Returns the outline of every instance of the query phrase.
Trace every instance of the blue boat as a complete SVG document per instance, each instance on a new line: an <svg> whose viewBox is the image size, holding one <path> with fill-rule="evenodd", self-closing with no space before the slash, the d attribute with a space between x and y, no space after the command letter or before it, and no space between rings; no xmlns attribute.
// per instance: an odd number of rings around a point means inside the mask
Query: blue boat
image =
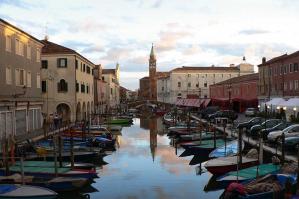
<svg viewBox="0 0 299 199"><path fill-rule="evenodd" d="M288 189L292 189L296 184L297 179L296 175L290 174L270 174L263 177L249 182L245 182L240 184L238 183L232 183L227 187L225 191L220 197L221 198L232 199L272 199L273 197L278 198L284 198L284 193L286 188L285 184L289 184L289 185Z"/></svg>
<svg viewBox="0 0 299 199"><path fill-rule="evenodd" d="M51 190L45 188L27 185L4 184L3 184L1 185L0 186L0 199L26 199L53 199L57 198L57 193Z"/></svg>
<svg viewBox="0 0 299 199"><path fill-rule="evenodd" d="M230 156L235 155L238 153L238 140L234 140L236 141L232 141L226 144L226 146L222 146L217 148L210 153L209 156L210 158L214 158ZM245 145L243 141L242 146L242 150L243 150Z"/></svg>

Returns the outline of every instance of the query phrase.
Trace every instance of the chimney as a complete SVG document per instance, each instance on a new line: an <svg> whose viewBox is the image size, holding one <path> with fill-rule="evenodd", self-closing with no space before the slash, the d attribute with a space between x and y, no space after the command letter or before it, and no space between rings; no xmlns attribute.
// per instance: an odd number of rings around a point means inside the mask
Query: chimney
<svg viewBox="0 0 299 199"><path fill-rule="evenodd" d="M266 58L264 56L262 59L262 64L265 64L266 62Z"/></svg>
<svg viewBox="0 0 299 199"><path fill-rule="evenodd" d="M235 67L235 64L230 64L229 67Z"/></svg>

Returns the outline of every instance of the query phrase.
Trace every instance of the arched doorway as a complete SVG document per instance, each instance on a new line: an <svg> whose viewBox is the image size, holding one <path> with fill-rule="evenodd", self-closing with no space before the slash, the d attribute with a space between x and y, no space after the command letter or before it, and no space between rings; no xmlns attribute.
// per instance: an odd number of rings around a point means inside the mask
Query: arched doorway
<svg viewBox="0 0 299 199"><path fill-rule="evenodd" d="M82 119L81 106L80 102L78 102L76 108L76 121L81 121Z"/></svg>
<svg viewBox="0 0 299 199"><path fill-rule="evenodd" d="M63 103L59 104L56 108L56 112L62 117L62 121L70 121L71 117L71 112L70 108L67 104Z"/></svg>
<svg viewBox="0 0 299 199"><path fill-rule="evenodd" d="M82 107L83 118L82 119L86 120L87 116L86 107L86 105L84 101Z"/></svg>

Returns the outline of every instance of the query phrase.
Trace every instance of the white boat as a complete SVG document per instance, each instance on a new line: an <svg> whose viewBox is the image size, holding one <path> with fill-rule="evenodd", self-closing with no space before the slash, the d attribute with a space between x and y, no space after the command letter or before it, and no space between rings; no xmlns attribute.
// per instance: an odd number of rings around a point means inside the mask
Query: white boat
<svg viewBox="0 0 299 199"><path fill-rule="evenodd" d="M0 199L29 199L27 198L34 199L53 199L57 198L57 193L51 190L44 188L35 186L23 185L7 184L4 184L0 185Z"/></svg>

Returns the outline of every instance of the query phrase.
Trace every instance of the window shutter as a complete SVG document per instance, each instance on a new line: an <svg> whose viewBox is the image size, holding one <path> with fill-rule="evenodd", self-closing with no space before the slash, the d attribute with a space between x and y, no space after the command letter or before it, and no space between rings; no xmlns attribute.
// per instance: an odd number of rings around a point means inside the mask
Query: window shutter
<svg viewBox="0 0 299 199"><path fill-rule="evenodd" d="M19 85L20 81L20 73L19 69L15 69L15 82L17 86Z"/></svg>
<svg viewBox="0 0 299 199"><path fill-rule="evenodd" d="M65 67L67 67L67 59L65 59Z"/></svg>

